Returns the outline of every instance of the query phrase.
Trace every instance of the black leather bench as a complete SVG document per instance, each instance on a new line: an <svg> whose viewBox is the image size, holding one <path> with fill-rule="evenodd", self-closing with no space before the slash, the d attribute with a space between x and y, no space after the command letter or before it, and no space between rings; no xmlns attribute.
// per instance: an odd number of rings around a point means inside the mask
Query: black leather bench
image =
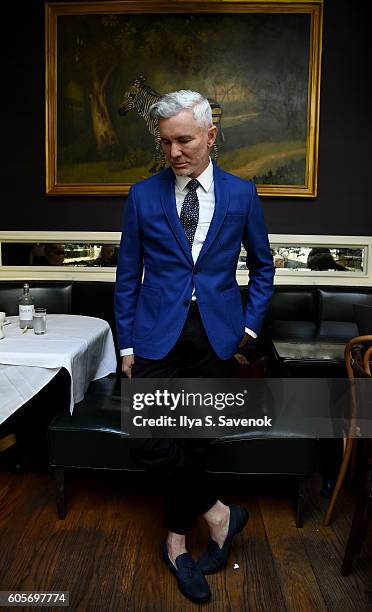
<svg viewBox="0 0 372 612"><path fill-rule="evenodd" d="M358 331L355 319L354 305L359 304L372 306L372 287L349 287L327 286L323 287L282 285L276 286L265 325L264 333L273 343L284 342L293 346L299 344L304 345L302 355L304 363L308 357L306 350L306 344L312 360L314 347L327 343L338 347L357 335ZM48 313L68 313L99 317L107 320L114 331L115 325L113 308L114 290L114 282L52 281L35 281L30 283L30 290L36 306L46 306ZM0 309L11 315L18 314L18 301L21 296L23 283L17 281L2 281L0 285ZM241 287L243 303L246 299L246 287ZM282 354L282 359L286 361L286 356ZM301 360L301 355L296 360Z"/></svg>
<svg viewBox="0 0 372 612"><path fill-rule="evenodd" d="M267 319L267 332L275 358L282 369L284 374L288 376L301 369L305 377L307 368L333 369L334 373L340 375L344 375L344 346L352 338L358 335L358 328L356 323L354 306L359 304L372 305L372 289L368 287L337 287L277 286L272 300Z"/></svg>
<svg viewBox="0 0 372 612"><path fill-rule="evenodd" d="M73 287L71 283L42 282L36 282L35 284L31 283L32 287L31 292L35 307L46 307L48 313L70 314L72 311L72 291ZM9 281L0 283L0 310L5 312L9 316L13 316L18 315L18 311L19 299L22 295L23 289L23 283Z"/></svg>
<svg viewBox="0 0 372 612"><path fill-rule="evenodd" d="M113 376L92 382L83 401L76 405L72 417L68 409L54 418L48 429L49 464L55 471L57 507L59 519L64 519L66 514L65 491L65 469L92 469L141 471L132 461L129 450L129 439L121 427L121 403L117 396L117 382ZM316 470L318 457L318 441L299 432L282 430L275 437L267 431L252 431L243 435L235 435L213 441L209 446L206 463L207 470L216 474L227 474L284 475L296 478L298 488L297 495L296 526L303 527L304 480Z"/></svg>

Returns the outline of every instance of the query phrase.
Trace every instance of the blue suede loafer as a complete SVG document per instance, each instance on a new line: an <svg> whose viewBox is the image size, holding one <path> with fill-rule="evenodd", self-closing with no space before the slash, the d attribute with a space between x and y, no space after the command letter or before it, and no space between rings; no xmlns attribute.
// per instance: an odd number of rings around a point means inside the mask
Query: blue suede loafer
<svg viewBox="0 0 372 612"><path fill-rule="evenodd" d="M230 506L230 516L228 532L227 536L222 548L213 540L210 537L206 552L201 555L197 564L203 574L212 574L222 569L226 566L231 550L233 539L236 534L242 531L248 521L249 515L248 511L246 508L234 505Z"/></svg>
<svg viewBox="0 0 372 612"><path fill-rule="evenodd" d="M177 578L179 588L182 594L193 602L198 603L207 602L211 596L211 592L208 584L202 572L189 553L184 553L178 556L175 560L177 566L177 570L168 556L167 546L165 542L162 543L162 551L163 559L171 571Z"/></svg>

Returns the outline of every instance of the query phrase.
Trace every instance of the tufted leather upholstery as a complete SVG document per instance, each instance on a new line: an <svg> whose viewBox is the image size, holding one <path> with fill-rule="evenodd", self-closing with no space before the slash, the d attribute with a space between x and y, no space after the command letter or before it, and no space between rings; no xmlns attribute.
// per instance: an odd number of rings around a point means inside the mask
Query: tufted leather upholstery
<svg viewBox="0 0 372 612"><path fill-rule="evenodd" d="M313 338L316 333L317 321L317 299L316 288L296 288L284 286L277 287L271 301L267 319L271 336L278 340L285 340L290 339L296 341L297 339L308 340Z"/></svg>
<svg viewBox="0 0 372 612"><path fill-rule="evenodd" d="M301 367L311 365L339 367L344 367L343 352L343 345L358 333L354 310L354 304L372 304L372 289L368 287L359 288L331 287L313 287L299 286L295 287L281 286L276 288L268 317L268 329L274 352L280 363L290 366ZM328 357L324 358L324 342L330 349Z"/></svg>
<svg viewBox="0 0 372 612"><path fill-rule="evenodd" d="M369 288L356 290L353 287L348 290L340 287L335 291L336 288L326 290L321 288L318 289L319 295L319 315L320 321L349 322L355 322L354 304L372 305L372 294Z"/></svg>
<svg viewBox="0 0 372 612"><path fill-rule="evenodd" d="M358 330L358 334L356 334L360 336L367 335L372 335L372 306L367 305L363 304L354 304L354 310L355 318Z"/></svg>
<svg viewBox="0 0 372 612"><path fill-rule="evenodd" d="M122 436L121 421L121 404L120 399L112 399L116 381L114 377L108 377L92 382L82 402L77 404L72 415L67 410L56 416L49 427L48 432L49 462L54 467L58 466L103 469L138 470L129 455L127 440Z"/></svg>
<svg viewBox="0 0 372 612"><path fill-rule="evenodd" d="M72 284L50 282L44 283L37 281L37 286L31 286L30 292L34 300L35 307L45 307L48 313L52 313L67 314L71 313L72 303ZM23 283L0 283L0 311L4 311L10 316L18 315L18 310L19 300L23 292Z"/></svg>
<svg viewBox="0 0 372 612"><path fill-rule="evenodd" d="M295 288L286 286L279 286L275 288L275 292L271 300L267 319L270 321L282 320L289 321L303 321L316 322L317 301L316 288L307 288L299 287Z"/></svg>
<svg viewBox="0 0 372 612"><path fill-rule="evenodd" d="M319 336L323 338L335 338L339 339L345 344L352 338L358 336L358 328L355 319L354 305L367 305L372 306L372 294L362 289L358 291L354 289L347 291L343 288L337 292L329 290L319 289Z"/></svg>

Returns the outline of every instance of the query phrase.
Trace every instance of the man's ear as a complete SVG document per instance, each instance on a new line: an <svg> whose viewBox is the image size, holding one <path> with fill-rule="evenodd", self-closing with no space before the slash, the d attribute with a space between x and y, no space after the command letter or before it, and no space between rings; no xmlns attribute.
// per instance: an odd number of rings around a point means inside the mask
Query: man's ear
<svg viewBox="0 0 372 612"><path fill-rule="evenodd" d="M217 127L215 126L213 126L208 129L208 139L207 143L209 148L212 147L216 139L217 135Z"/></svg>

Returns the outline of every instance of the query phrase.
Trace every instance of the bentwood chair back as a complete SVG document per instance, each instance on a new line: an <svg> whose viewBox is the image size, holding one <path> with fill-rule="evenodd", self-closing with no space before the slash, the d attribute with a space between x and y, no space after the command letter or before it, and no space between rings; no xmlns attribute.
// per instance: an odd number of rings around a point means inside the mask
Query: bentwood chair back
<svg viewBox="0 0 372 612"><path fill-rule="evenodd" d="M345 576L349 575L352 569L352 565L355 554L361 549L367 533L372 513L372 438L363 441L363 457L364 463L363 468L363 472L355 507L351 528L346 548L341 570L341 574ZM372 346L370 346L364 355L363 364L364 371L371 377L371 370L370 370L372 354Z"/></svg>
<svg viewBox="0 0 372 612"><path fill-rule="evenodd" d="M371 378L370 366L369 362L371 358L372 348L370 344L372 341L372 335L364 335L352 339L345 345L345 363L348 377L351 382L351 424L353 423L353 419L357 414L357 404L355 384L355 378ZM327 507L324 519L324 523L327 527L331 520L335 504L342 486L356 446L357 438L353 435L348 435L344 440L344 454L334 490ZM367 344L368 348L364 349Z"/></svg>

